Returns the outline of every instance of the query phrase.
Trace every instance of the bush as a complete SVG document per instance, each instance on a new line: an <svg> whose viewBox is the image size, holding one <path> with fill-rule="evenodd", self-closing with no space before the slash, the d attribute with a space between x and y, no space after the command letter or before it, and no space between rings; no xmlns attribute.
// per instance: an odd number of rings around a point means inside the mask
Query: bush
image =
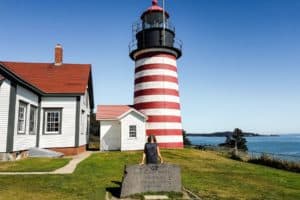
<svg viewBox="0 0 300 200"><path fill-rule="evenodd" d="M276 158L269 156L266 154L262 154L260 157L256 158L252 158L247 161L251 163L263 165L275 168L290 171L300 173L300 164L292 161L282 160L278 158Z"/></svg>
<svg viewBox="0 0 300 200"><path fill-rule="evenodd" d="M234 152L231 152L230 158L234 160L241 161L243 161L242 157Z"/></svg>

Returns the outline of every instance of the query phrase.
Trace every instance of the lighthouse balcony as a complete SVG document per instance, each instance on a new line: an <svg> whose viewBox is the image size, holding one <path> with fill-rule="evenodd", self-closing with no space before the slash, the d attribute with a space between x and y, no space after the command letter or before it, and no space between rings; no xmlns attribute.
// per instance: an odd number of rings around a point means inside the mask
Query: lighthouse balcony
<svg viewBox="0 0 300 200"><path fill-rule="evenodd" d="M138 44L138 40L135 39L129 43L129 53L131 58L133 58L134 53L140 50L141 50L149 48L164 48L174 50L177 54L178 52L178 57L180 57L182 53L181 54L182 50L183 44L181 40L176 38L174 38L172 42L173 43L167 43L162 40L160 40L159 44L156 44L152 43L152 45L148 43L149 44L145 43Z"/></svg>

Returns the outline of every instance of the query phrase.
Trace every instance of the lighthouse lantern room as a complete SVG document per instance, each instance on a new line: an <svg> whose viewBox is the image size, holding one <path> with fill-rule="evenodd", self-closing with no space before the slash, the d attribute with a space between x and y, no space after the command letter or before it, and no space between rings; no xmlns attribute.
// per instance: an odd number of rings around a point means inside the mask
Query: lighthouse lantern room
<svg viewBox="0 0 300 200"><path fill-rule="evenodd" d="M175 39L175 28L170 21L169 15L163 8L159 6L157 0L152 0L152 6L147 9L141 16L141 20L133 25L133 39L129 46L130 52L130 56L135 62L135 76L134 99L134 108L148 116L146 127L146 135L155 135L160 147L165 148L183 148L183 143L181 117L179 91L178 83L177 64L176 60L182 56L182 45L180 41Z"/></svg>

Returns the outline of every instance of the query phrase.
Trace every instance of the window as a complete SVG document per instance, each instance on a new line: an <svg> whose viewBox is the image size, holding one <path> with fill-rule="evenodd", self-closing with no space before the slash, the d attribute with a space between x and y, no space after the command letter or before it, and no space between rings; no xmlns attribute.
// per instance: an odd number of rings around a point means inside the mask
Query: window
<svg viewBox="0 0 300 200"><path fill-rule="evenodd" d="M18 120L18 134L25 134L26 128L26 123L27 107L27 103L20 101L19 103Z"/></svg>
<svg viewBox="0 0 300 200"><path fill-rule="evenodd" d="M84 116L85 112L83 109L81 112L81 132L80 130L81 134L84 134L85 127L85 123Z"/></svg>
<svg viewBox="0 0 300 200"><path fill-rule="evenodd" d="M136 126L134 125L130 125L129 128L129 137L132 138L136 138Z"/></svg>
<svg viewBox="0 0 300 200"><path fill-rule="evenodd" d="M46 109L45 112L44 133L45 134L60 134L61 132L62 112L62 109Z"/></svg>
<svg viewBox="0 0 300 200"><path fill-rule="evenodd" d="M90 132L90 117L91 116L87 115L87 127L86 134L88 135Z"/></svg>
<svg viewBox="0 0 300 200"><path fill-rule="evenodd" d="M31 105L30 108L29 126L29 134L36 134L37 132L37 107Z"/></svg>

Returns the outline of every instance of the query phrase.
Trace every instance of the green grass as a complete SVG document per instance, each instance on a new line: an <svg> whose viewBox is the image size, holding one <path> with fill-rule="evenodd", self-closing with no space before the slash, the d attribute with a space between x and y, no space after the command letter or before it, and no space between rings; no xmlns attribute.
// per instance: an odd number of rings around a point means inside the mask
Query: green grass
<svg viewBox="0 0 300 200"><path fill-rule="evenodd" d="M231 160L218 155L214 152L185 149L183 150L163 150L162 154L167 162L175 163L180 165L182 170L182 180L184 187L192 191L200 196L204 199L265 199L280 200L285 199L289 200L300 199L300 174L288 172L258 165ZM39 199L47 200L60 199L104 199L105 191L111 191L114 195L119 189L119 183L121 180L125 164L135 164L139 162L141 157L141 152L110 152L106 153L97 153L93 154L87 159L79 164L73 175L44 175L0 176L0 200L9 199L13 200L18 199L30 199L34 200Z"/></svg>
<svg viewBox="0 0 300 200"><path fill-rule="evenodd" d="M70 160L70 158L28 158L26 159L17 161L1 162L0 163L0 172L49 172L62 167L66 165Z"/></svg>

